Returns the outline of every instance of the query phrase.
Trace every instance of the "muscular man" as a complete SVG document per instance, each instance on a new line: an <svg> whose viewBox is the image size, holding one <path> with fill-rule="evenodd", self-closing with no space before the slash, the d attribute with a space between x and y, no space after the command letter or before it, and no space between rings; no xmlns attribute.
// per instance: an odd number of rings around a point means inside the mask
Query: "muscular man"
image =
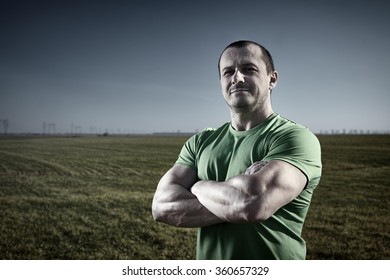
<svg viewBox="0 0 390 280"><path fill-rule="evenodd" d="M306 255L306 245L301 235L303 224L310 204L313 191L319 182L321 174L321 151L319 141L308 129L285 118L274 112L271 103L271 93L278 80L271 55L263 46L251 41L238 41L227 46L220 56L218 66L223 96L230 110L230 121L217 129L209 129L195 135L185 143L175 164L160 180L153 200L152 211L154 220L178 227L198 227L197 248L197 259L304 259Z"/></svg>

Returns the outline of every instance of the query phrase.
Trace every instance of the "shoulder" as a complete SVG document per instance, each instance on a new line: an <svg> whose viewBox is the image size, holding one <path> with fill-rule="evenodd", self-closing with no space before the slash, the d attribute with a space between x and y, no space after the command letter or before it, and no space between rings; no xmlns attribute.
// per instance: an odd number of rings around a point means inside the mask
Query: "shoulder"
<svg viewBox="0 0 390 280"><path fill-rule="evenodd" d="M305 173L309 180L320 176L322 167L321 160L321 150L320 143L315 134L311 132L308 128L303 126L284 117L278 116L275 120L267 135L269 148L266 158L267 161L274 160L280 160L285 161L297 167Z"/></svg>
<svg viewBox="0 0 390 280"><path fill-rule="evenodd" d="M277 115L274 119L273 123L269 130L271 137L273 141L282 142L289 142L292 144L299 144L299 146L305 145L316 146L321 146L318 139L313 132L311 132L309 128L295 122L280 115Z"/></svg>
<svg viewBox="0 0 390 280"><path fill-rule="evenodd" d="M214 139L216 139L216 135L219 135L220 130L224 130L227 125L228 124L224 124L224 125L217 129L211 128L207 128L202 131L191 136L184 144L180 152L178 160L175 162L178 163L185 164L195 168L196 164L196 159L199 151Z"/></svg>
<svg viewBox="0 0 390 280"><path fill-rule="evenodd" d="M218 128L206 128L202 131L193 135L189 140L188 138L187 144L191 143L193 145L199 146L210 140L214 139L225 132L228 131L229 125L229 123L224 124Z"/></svg>

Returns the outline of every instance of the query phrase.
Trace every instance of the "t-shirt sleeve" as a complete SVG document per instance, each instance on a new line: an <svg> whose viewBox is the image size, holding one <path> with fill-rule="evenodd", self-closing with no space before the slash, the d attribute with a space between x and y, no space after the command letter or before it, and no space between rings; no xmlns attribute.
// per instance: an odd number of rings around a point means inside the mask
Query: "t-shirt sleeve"
<svg viewBox="0 0 390 280"><path fill-rule="evenodd" d="M321 161L321 149L320 144L316 136L306 128L302 127L298 129L292 129L278 136L271 144L269 151L263 160L265 161L278 160L286 161L299 169L304 173L308 180L307 188L314 188L319 182L321 175L322 166Z"/></svg>
<svg viewBox="0 0 390 280"><path fill-rule="evenodd" d="M191 138L186 141L181 150L177 160L174 164L182 164L190 167L196 170L196 143L198 136L199 135L193 135Z"/></svg>

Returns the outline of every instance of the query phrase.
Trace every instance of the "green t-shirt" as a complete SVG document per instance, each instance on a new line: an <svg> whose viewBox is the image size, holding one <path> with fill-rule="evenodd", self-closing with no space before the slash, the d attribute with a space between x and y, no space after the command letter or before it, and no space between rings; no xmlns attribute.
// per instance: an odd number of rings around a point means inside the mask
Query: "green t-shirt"
<svg viewBox="0 0 390 280"><path fill-rule="evenodd" d="M310 204L313 191L319 182L321 174L321 151L319 142L315 135L306 128L274 113L265 121L253 129L246 131L236 131L229 122L215 130L208 129L191 137L183 146L176 164L183 164L195 169L200 180L225 181L239 174L243 174L250 165L257 161L283 160L297 167L304 173L308 180L306 187L297 198L280 209L265 221L240 224L224 223L198 228L197 245L197 259L306 259L306 244L301 235L303 224Z"/></svg>

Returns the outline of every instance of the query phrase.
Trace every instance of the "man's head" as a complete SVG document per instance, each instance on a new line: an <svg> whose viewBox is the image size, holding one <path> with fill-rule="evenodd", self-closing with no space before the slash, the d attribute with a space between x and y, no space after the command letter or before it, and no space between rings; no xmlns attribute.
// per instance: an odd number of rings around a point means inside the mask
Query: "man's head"
<svg viewBox="0 0 390 280"><path fill-rule="evenodd" d="M218 72L220 77L221 77L220 66L221 58L223 54L227 49L232 48L240 48L245 47L249 45L253 45L257 46L261 49L262 53L262 59L266 65L267 73L269 74L276 70L275 69L273 59L271 55L267 49L261 45L255 42L246 40L239 40L241 41L236 41L230 44L224 49L219 58L218 63Z"/></svg>
<svg viewBox="0 0 390 280"><path fill-rule="evenodd" d="M273 60L269 53L265 48L258 44L250 41L239 41L231 44L225 48L220 57L218 65L222 92L225 100L231 109L243 111L270 111L271 107L270 98L270 94L272 90L276 85L278 77L277 73L274 69Z"/></svg>

